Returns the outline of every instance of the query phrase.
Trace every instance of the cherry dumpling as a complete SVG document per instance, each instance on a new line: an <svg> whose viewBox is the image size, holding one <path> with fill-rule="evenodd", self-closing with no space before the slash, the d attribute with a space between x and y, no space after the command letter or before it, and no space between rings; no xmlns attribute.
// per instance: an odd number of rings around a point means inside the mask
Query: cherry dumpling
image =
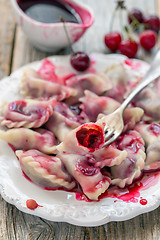
<svg viewBox="0 0 160 240"><path fill-rule="evenodd" d="M76 184L74 180L72 178L64 169L64 167L60 159L57 157L44 154L39 151L32 149L34 150L22 151L20 150L16 151L16 155L18 158L20 162L21 168L28 178L36 184L44 188L49 189L55 189L61 187L65 189L72 189L74 188Z"/></svg>
<svg viewBox="0 0 160 240"><path fill-rule="evenodd" d="M105 75L97 73L88 73L84 74L78 75L68 79L66 82L66 85L77 90L77 94L75 98L71 101L77 101L80 97L84 95L84 90L89 90L96 94L100 95L106 91L106 90L111 89L112 85L111 81L107 79L107 78Z"/></svg>
<svg viewBox="0 0 160 240"><path fill-rule="evenodd" d="M60 152L57 156L61 159L65 166L67 170L76 180L80 185L82 189L84 194L90 199L94 200L98 200L98 198L101 194L107 190L109 186L111 181L110 180L107 176L103 176L100 170L100 168L94 166L95 159L93 155L91 154L82 155Z"/></svg>
<svg viewBox="0 0 160 240"><path fill-rule="evenodd" d="M118 165L112 166L110 169L111 179L111 183L118 186L122 188L126 185L128 184L132 184L133 180L138 178L141 174L142 171L144 167L146 155L145 153L144 142L141 136L137 131L133 130L132 132L132 130L117 139L117 143L118 149L127 151L127 154L124 160Z"/></svg>
<svg viewBox="0 0 160 240"><path fill-rule="evenodd" d="M77 91L74 89L61 84L56 82L49 81L42 79L39 75L35 70L30 68L26 68L23 74L22 80L21 81L21 85L20 92L23 96L33 98L37 98L46 99L54 97L55 98L60 101L64 99L68 98L77 94Z"/></svg>
<svg viewBox="0 0 160 240"><path fill-rule="evenodd" d="M16 150L25 150L36 149L47 154L54 154L56 151L56 145L58 144L56 139L53 133L44 129L40 128L35 130L24 128L14 128L6 131L2 130L0 130L0 139L5 141L12 145L12 147Z"/></svg>
<svg viewBox="0 0 160 240"><path fill-rule="evenodd" d="M143 138L145 142L146 150L146 159L145 163L144 170L150 170L159 169L160 167L160 129L160 124L154 122L150 124L138 124L136 128L136 130L140 133Z"/></svg>
<svg viewBox="0 0 160 240"><path fill-rule="evenodd" d="M29 99L21 100L14 101L10 103L3 103L0 108L0 119L1 125L11 128L15 127L15 128L19 127L32 128L37 128L43 125L49 118L52 114L53 113L53 109L56 103L56 101L54 98L47 101L41 101Z"/></svg>

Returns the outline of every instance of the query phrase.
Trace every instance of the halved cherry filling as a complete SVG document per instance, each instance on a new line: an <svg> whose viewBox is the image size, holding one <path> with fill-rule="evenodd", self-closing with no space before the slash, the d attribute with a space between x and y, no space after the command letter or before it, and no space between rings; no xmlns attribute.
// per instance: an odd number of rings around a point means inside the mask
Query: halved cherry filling
<svg viewBox="0 0 160 240"><path fill-rule="evenodd" d="M90 152L92 152L100 148L104 143L104 133L101 127L95 124L91 123L87 124L85 124L81 126L80 130L77 131L76 136L78 143L83 146L89 149Z"/></svg>
<svg viewBox="0 0 160 240"><path fill-rule="evenodd" d="M160 124L153 122L155 123L151 123L149 126L149 130L156 136L159 136L160 134Z"/></svg>

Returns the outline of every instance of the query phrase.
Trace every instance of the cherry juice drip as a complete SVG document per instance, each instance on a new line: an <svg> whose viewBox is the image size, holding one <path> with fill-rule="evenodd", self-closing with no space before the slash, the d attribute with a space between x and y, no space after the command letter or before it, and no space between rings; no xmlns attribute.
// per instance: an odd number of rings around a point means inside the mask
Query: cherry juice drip
<svg viewBox="0 0 160 240"><path fill-rule="evenodd" d="M73 8L59 0L17 0L17 2L19 6L24 12L27 15L31 18L39 22L44 23L55 23L60 22L59 16L62 16L65 21L68 22L81 23L80 17L79 16Z"/></svg>

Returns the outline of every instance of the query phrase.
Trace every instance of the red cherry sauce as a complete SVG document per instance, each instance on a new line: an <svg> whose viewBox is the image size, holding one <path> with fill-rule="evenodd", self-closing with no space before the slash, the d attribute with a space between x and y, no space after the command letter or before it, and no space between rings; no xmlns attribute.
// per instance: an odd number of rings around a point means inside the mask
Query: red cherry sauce
<svg viewBox="0 0 160 240"><path fill-rule="evenodd" d="M143 143L141 137L137 136L132 132L127 136L125 134L124 136L120 136L117 141L117 143L118 149L122 150L127 149L131 150L135 153L136 153L140 150L138 149L142 149L143 147ZM127 141L128 140L129 141L124 142L126 141L123 142L123 139L126 137L128 137Z"/></svg>
<svg viewBox="0 0 160 240"><path fill-rule="evenodd" d="M44 107L40 107L34 106L31 108L30 107L30 111L26 112L25 109L25 108L27 104L25 100L18 100L13 102L12 102L8 105L8 109L11 111L17 112L18 113L23 114L27 116L29 116L33 114L34 114L34 118L38 119L39 118L40 118L45 115L46 109ZM7 116L6 117L7 119Z"/></svg>
<svg viewBox="0 0 160 240"><path fill-rule="evenodd" d="M38 207L44 207L39 205L38 205L36 201L32 199L28 199L26 202L26 205L28 209L33 210L34 210Z"/></svg>
<svg viewBox="0 0 160 240"><path fill-rule="evenodd" d="M149 129L151 133L152 132L157 138L160 134L160 125L157 123L152 123L149 125Z"/></svg>
<svg viewBox="0 0 160 240"><path fill-rule="evenodd" d="M149 189L150 188L156 184L159 180L160 176L160 171L156 171L154 172L148 172L143 173L141 177L132 184L130 186L126 186L126 187L122 189L116 186L112 186L104 193L99 197L98 201L100 201L102 199L108 198L112 198L117 199L113 202L116 203L118 198L120 200L121 200L125 202L140 203L141 205L145 205L148 203L147 199L145 199L142 197L140 197L141 193L140 192L141 190L143 195L143 190ZM80 201L92 202L81 192L76 192L76 199Z"/></svg>
<svg viewBox="0 0 160 240"><path fill-rule="evenodd" d="M101 127L95 124L91 123L90 124L86 124L82 125L78 131L77 130L76 137L79 144L80 145L85 147L89 149L89 152L92 152L100 148L104 143L104 133Z"/></svg>
<svg viewBox="0 0 160 240"><path fill-rule="evenodd" d="M95 159L93 155L92 154L88 154L83 158L85 159L83 159L76 164L76 171L80 171L83 174L87 176L92 176L96 174L98 174L96 173L100 170L98 168L94 167L94 164L96 160Z"/></svg>
<svg viewBox="0 0 160 240"><path fill-rule="evenodd" d="M54 82L58 82L58 77L55 72L56 67L55 66L52 62L47 59L44 59L41 66L38 71L37 73L44 79L48 81Z"/></svg>
<svg viewBox="0 0 160 240"><path fill-rule="evenodd" d="M8 109L11 111L17 112L23 114L24 112L24 108L25 108L27 103L26 102L25 100L18 100L13 102L12 102L8 105Z"/></svg>
<svg viewBox="0 0 160 240"><path fill-rule="evenodd" d="M13 146L12 144L8 143L9 147L11 148L14 153L16 150Z"/></svg>
<svg viewBox="0 0 160 240"><path fill-rule="evenodd" d="M98 170L98 169L93 166L92 166L85 162L81 163L78 163L76 166L76 170L80 171L82 173L87 176L92 176L96 174Z"/></svg>
<svg viewBox="0 0 160 240"><path fill-rule="evenodd" d="M66 75L62 76L58 76L56 73L56 68L59 68L59 71L63 72L65 70L60 66L55 66L50 60L46 59L45 58L42 62L42 63L38 71L37 72L41 78L47 81L48 81L60 84L65 85L67 80L72 77L75 76L75 73L69 73Z"/></svg>

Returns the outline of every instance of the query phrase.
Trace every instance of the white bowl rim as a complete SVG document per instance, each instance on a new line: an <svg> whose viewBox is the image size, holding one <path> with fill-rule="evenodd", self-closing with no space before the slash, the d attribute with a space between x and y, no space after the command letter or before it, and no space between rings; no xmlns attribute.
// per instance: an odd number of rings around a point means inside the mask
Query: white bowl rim
<svg viewBox="0 0 160 240"><path fill-rule="evenodd" d="M76 26L80 28L88 28L93 24L94 20L94 14L92 8L87 5L83 3L78 0L69 0L69 1L74 3L79 6L83 8L89 12L91 17L89 22L84 24L75 23L71 22L66 22L64 23L68 26ZM19 6L17 2L17 0L11 0L11 1L13 5L13 6L19 14L21 17L22 15L24 19L29 22L33 22L36 25L40 27L49 27L47 28L59 25L63 25L64 24L60 22L56 23L47 23L39 22L33 19L26 15L23 11Z"/></svg>

